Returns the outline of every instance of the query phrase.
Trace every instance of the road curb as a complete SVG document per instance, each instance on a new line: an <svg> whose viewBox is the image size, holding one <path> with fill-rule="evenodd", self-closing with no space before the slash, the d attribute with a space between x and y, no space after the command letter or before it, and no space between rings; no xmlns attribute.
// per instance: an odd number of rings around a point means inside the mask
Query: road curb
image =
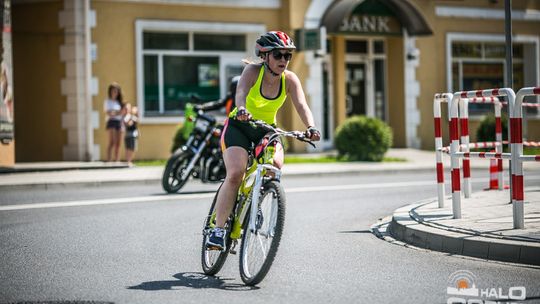
<svg viewBox="0 0 540 304"><path fill-rule="evenodd" d="M72 182L64 182L42 183L13 184L0 185L0 191L7 190L27 190L31 189L38 190L63 190L76 187L83 187L90 188L94 187L113 186L119 186L139 184L142 185L159 184L160 186L161 180L155 179L145 179L141 180L124 180L122 181L118 180L88 181L80 182L76 181Z"/></svg>
<svg viewBox="0 0 540 304"><path fill-rule="evenodd" d="M392 220L388 228L388 232L397 240L407 243L420 248L452 254L461 255L484 259L540 266L540 246L534 246L526 242L503 239L495 239L477 235L467 234L449 230L431 227L415 220L410 213L416 208L428 204L437 202L436 197L399 208L393 213Z"/></svg>
<svg viewBox="0 0 540 304"><path fill-rule="evenodd" d="M128 164L111 164L107 165L99 164L71 165L67 164L69 165L60 166L40 165L36 167L21 165L14 167L0 167L0 176L7 174L30 173L49 172L62 171L85 170L101 170L120 169L129 168Z"/></svg>

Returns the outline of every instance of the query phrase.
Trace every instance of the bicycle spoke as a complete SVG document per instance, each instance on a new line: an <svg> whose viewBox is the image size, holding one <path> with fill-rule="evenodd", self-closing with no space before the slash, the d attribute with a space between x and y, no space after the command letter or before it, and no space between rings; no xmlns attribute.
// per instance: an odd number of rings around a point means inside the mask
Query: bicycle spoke
<svg viewBox="0 0 540 304"><path fill-rule="evenodd" d="M277 200L272 190L263 196L260 206L259 218L254 220L262 221L262 227L255 232L247 230L245 233L247 233L245 243L247 254L244 261L244 266L249 275L256 275L261 269L268 256L273 238L273 232L277 219Z"/></svg>
<svg viewBox="0 0 540 304"><path fill-rule="evenodd" d="M261 238L261 237L258 233L257 238L260 244L262 253L263 254L263 258L266 259L267 249L266 249L262 239Z"/></svg>

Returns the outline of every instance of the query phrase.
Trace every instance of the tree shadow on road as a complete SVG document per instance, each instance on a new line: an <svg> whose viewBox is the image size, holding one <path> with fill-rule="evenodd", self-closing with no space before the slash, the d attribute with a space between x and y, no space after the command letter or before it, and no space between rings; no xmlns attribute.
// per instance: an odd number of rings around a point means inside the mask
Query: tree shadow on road
<svg viewBox="0 0 540 304"><path fill-rule="evenodd" d="M217 276L208 276L200 273L190 272L177 273L173 277L178 280L153 281L145 282L138 285L127 287L127 289L132 289L149 291L166 290L174 290L184 288L202 289L207 288L219 289L237 291L246 291L259 289L259 287L253 286L247 286L242 284L227 282L235 279L231 278L224 278Z"/></svg>

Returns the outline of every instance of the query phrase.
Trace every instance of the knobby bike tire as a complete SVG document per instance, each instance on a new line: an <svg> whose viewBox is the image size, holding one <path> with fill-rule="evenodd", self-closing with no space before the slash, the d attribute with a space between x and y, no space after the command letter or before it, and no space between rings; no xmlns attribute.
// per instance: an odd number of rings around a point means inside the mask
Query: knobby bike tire
<svg viewBox="0 0 540 304"><path fill-rule="evenodd" d="M185 151L181 151L181 152L173 154L169 159L166 164L164 172L162 178L162 186L164 190L168 193L175 193L179 191L185 184L189 178L189 173L185 179L181 179L181 175L183 170L188 164L192 156L192 154Z"/></svg>
<svg viewBox="0 0 540 304"><path fill-rule="evenodd" d="M264 200L265 196L276 194L277 210L277 217L274 229L274 235L271 241L269 249L265 259L257 273L250 273L250 269L246 269L246 262L250 259L247 257L249 244L248 235L252 234L249 230L249 215L244 222L244 230L240 252L240 272L241 278L245 284L253 286L261 282L267 274L273 262L277 252L281 238L284 226L286 201L284 191L280 183L276 181L270 181L265 183L261 192L260 201Z"/></svg>
<svg viewBox="0 0 540 304"><path fill-rule="evenodd" d="M201 263L203 271L206 275L214 275L218 273L221 269L227 259L232 241L230 237L231 226L231 219L229 218L226 224L226 238L227 238L225 242L226 246L226 250L219 252L218 256L213 264L209 264L210 260L207 260L208 255L213 254L217 254L218 252L214 250L212 251L206 249L206 242L208 235L203 233L202 243L201 250ZM205 232L210 226L210 221L211 217L214 212L217 200L217 196L221 187L221 185L217 191L209 211L208 215L205 220L204 227Z"/></svg>

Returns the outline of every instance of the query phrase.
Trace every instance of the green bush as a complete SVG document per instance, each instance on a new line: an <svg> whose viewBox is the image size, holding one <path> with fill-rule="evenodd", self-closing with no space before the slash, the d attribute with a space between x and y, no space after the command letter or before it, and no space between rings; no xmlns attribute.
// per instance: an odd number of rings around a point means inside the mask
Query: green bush
<svg viewBox="0 0 540 304"><path fill-rule="evenodd" d="M184 123L179 125L177 129L173 138L173 143L171 149L171 153L173 153L180 147L185 144L191 133L194 127L194 121L196 114L192 104L191 103L187 103L184 110Z"/></svg>
<svg viewBox="0 0 540 304"><path fill-rule="evenodd" d="M481 122L477 130L476 134L477 142L493 142L496 140L495 127L495 116L492 114L488 114L490 115L485 116ZM503 140L506 140L508 135L508 124L507 119L505 114L502 114L501 120L502 126L502 132Z"/></svg>
<svg viewBox="0 0 540 304"><path fill-rule="evenodd" d="M338 157L344 157L352 161L382 161L385 154L392 144L393 136L391 128L384 122L379 119L362 116L352 116L336 129L335 143L338 153Z"/></svg>

